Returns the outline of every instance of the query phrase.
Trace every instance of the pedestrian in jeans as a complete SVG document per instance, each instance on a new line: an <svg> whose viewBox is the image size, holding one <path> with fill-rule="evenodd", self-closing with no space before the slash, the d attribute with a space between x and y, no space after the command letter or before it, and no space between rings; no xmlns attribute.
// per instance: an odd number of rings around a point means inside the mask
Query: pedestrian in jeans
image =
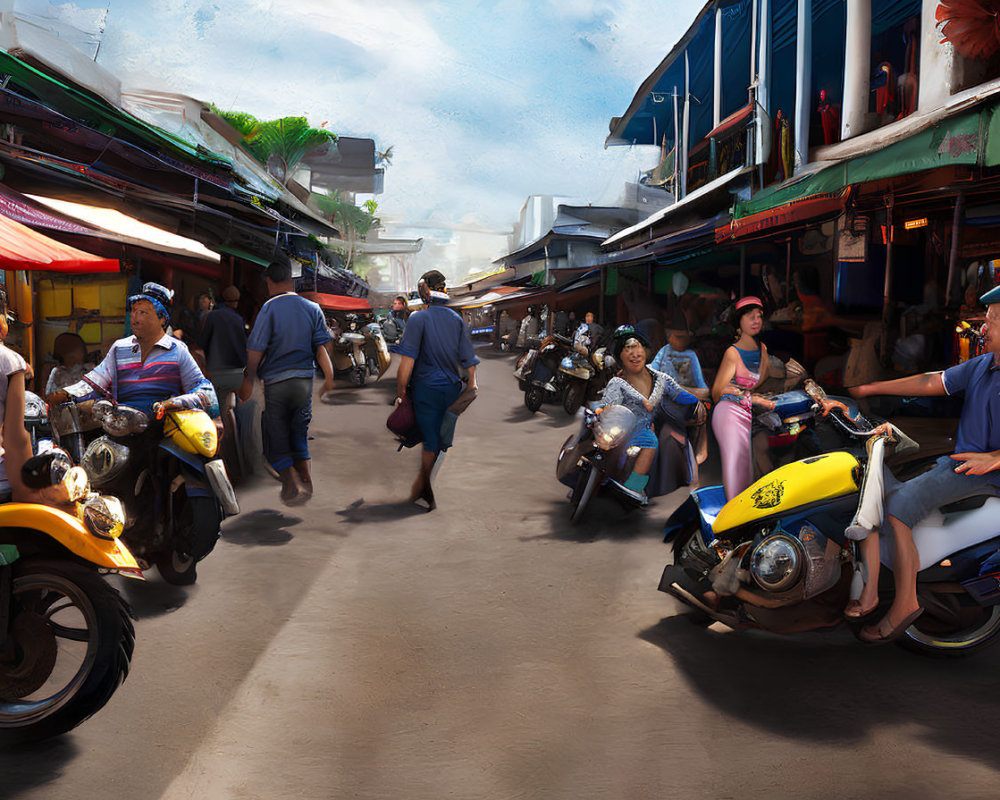
<svg viewBox="0 0 1000 800"><path fill-rule="evenodd" d="M468 330L459 314L444 305L447 300L444 275L435 269L423 274L418 284L418 291L427 308L410 315L397 351L402 357L397 373L397 402L410 390L416 419L423 437L423 450L420 470L411 490L410 500L431 511L436 505L431 485L432 472L440 452L451 445L451 430L442 433L442 426L448 410L463 392L462 374L468 382L467 391L474 395L476 388L476 366L480 361L474 353Z"/></svg>
<svg viewBox="0 0 1000 800"><path fill-rule="evenodd" d="M244 402L250 398L258 373L264 384L264 407L262 423L264 455L282 481L280 498L286 505L296 505L307 501L313 493L307 441L312 412L312 388L316 362L326 377L319 394L333 390L333 368L325 345L329 340L324 316L318 305L296 294L289 262L276 260L267 267L265 275L270 298L261 308L248 341L246 376L238 393Z"/></svg>

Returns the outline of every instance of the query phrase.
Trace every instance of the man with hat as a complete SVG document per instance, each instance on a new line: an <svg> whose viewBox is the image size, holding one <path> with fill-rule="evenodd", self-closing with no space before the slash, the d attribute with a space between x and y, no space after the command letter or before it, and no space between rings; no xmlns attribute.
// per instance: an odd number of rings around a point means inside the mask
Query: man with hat
<svg viewBox="0 0 1000 800"><path fill-rule="evenodd" d="M900 636L922 613L916 590L919 555L912 536L912 527L943 505L981 494L1000 494L1000 425L995 421L1000 420L1000 290L1000 285L981 297L980 302L987 306L986 321L981 330L985 353L941 372L931 372L898 379L859 385L850 390L853 396L860 398L876 395L913 396L939 396L965 393L955 440L955 453L939 459L934 468L902 484L887 477L884 516L894 536L894 571L895 595L892 605L879 623L862 628L861 638L872 643L886 642ZM873 534L864 539L863 549L868 572L867 584L860 598L849 605L845 612L848 617L860 618L873 611L878 602L879 547L877 535Z"/></svg>
<svg viewBox="0 0 1000 800"><path fill-rule="evenodd" d="M107 397L136 408L151 416L159 409L204 409L213 417L218 416L218 400L213 386L203 374L183 342L165 333L174 292L156 283L146 283L139 294L126 298L133 335L116 341L100 364L84 376L81 381L49 396L50 405L62 403L71 398L76 402L94 398Z"/></svg>
<svg viewBox="0 0 1000 800"><path fill-rule="evenodd" d="M447 300L444 275L439 270L429 270L419 279L418 290L426 308L416 312L409 318L397 351L402 358L397 372L397 401L410 393L416 419L423 438L423 450L420 470L412 488L410 500L431 511L436 506L431 484L432 473L441 451L447 449L451 443L450 425L442 432L446 414L463 392L463 379L467 384L470 403L476 391L476 366L480 361L475 354L468 330L460 316L444 304ZM450 419L451 424L458 410L454 410Z"/></svg>
<svg viewBox="0 0 1000 800"><path fill-rule="evenodd" d="M247 336L244 321L236 309L240 296L239 290L231 284L222 291L223 304L208 313L199 338L199 346L205 351L208 374L221 400L227 393L237 391L243 379L243 369L247 362Z"/></svg>

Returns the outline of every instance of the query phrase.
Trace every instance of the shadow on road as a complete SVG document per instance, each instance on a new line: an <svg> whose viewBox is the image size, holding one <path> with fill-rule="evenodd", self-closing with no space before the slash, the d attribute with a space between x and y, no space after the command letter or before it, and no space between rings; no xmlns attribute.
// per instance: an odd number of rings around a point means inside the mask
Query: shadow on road
<svg viewBox="0 0 1000 800"><path fill-rule="evenodd" d="M177 586L164 582L154 570L147 574L147 580L142 582L125 578L119 579L115 584L130 605L137 620L153 618L174 612L186 604L192 595L197 592L197 586Z"/></svg>
<svg viewBox="0 0 1000 800"><path fill-rule="evenodd" d="M543 405L539 411L532 413L523 404L511 407L503 422L516 423L534 419L541 419L552 427L564 427L578 424L577 416L568 416L560 405Z"/></svg>
<svg viewBox="0 0 1000 800"><path fill-rule="evenodd" d="M239 515L223 526L222 536L225 541L244 546L273 546L286 544L294 538L292 533L284 529L301 523L303 519L272 509L261 509L256 511Z"/></svg>
<svg viewBox="0 0 1000 800"><path fill-rule="evenodd" d="M830 633L782 636L757 632L719 632L697 626L682 612L640 632L638 637L662 649L701 697L729 717L784 737L815 742L854 742L868 738L876 728L897 725L919 725L929 746L976 759L993 768L1000 768L1000 753L995 746L995 722L1000 703L996 698L995 676L999 650L964 659L933 659L913 654L894 646L862 647L844 628Z"/></svg>
<svg viewBox="0 0 1000 800"><path fill-rule="evenodd" d="M75 759L81 752L73 742L71 733L38 744L17 746L0 753L0 797L13 798L24 792L41 787L63 777L63 766Z"/></svg>
<svg viewBox="0 0 1000 800"><path fill-rule="evenodd" d="M368 523L377 523L404 519L409 517L426 514L426 510L406 501L385 502L368 504L361 498L336 513L343 518L342 522L355 524Z"/></svg>
<svg viewBox="0 0 1000 800"><path fill-rule="evenodd" d="M540 527L546 532L518 537L523 542L550 539L569 542L588 543L604 539L612 539L626 541L648 536L662 537L662 523L658 521L663 516L654 507L644 510L627 511L614 499L603 495L599 495L592 499L580 521L575 523L570 520L570 504L558 497L531 517L532 527ZM556 495L569 490L555 488ZM539 525L533 523L539 519L548 521Z"/></svg>

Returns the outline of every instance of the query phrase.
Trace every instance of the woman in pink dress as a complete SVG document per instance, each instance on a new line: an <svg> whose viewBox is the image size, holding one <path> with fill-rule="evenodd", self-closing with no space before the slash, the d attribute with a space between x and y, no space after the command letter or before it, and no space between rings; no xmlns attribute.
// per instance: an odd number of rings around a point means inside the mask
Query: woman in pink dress
<svg viewBox="0 0 1000 800"><path fill-rule="evenodd" d="M752 392L767 376L767 348L756 340L763 326L763 308L759 297L748 296L739 300L734 307L731 323L735 329L736 341L725 352L712 388L712 397L716 404L712 414L712 428L720 448L723 471L723 482L727 499L733 498L749 486L753 480L751 449L752 406L757 405L766 409L774 409L774 402Z"/></svg>

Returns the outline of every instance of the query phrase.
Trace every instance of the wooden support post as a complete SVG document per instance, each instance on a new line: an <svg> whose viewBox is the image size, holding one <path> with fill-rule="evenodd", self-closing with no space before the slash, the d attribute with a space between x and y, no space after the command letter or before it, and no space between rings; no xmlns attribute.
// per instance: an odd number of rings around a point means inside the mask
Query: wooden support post
<svg viewBox="0 0 1000 800"><path fill-rule="evenodd" d="M887 346L892 313L891 300L891 291L893 267L893 197L890 195L885 198L886 210L886 256L884 282L883 297L882 326L880 346L880 359L884 365L887 360Z"/></svg>

